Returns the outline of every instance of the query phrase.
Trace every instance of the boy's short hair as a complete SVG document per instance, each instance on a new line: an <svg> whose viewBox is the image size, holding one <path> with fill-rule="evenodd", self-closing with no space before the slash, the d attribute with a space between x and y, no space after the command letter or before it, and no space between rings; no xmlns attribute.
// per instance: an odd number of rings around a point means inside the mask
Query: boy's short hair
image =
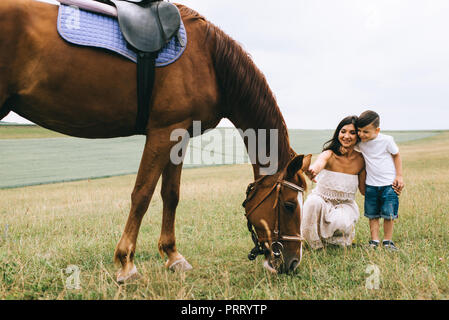
<svg viewBox="0 0 449 320"><path fill-rule="evenodd" d="M380 119L379 115L375 112L370 110L368 110L364 112L358 117L357 124L357 128L362 128L367 126L371 124L376 128L378 128L380 124Z"/></svg>

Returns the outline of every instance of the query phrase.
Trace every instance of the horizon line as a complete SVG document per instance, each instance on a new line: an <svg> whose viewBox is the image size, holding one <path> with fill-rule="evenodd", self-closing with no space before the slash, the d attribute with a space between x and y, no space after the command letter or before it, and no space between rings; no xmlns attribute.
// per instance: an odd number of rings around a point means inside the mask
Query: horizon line
<svg viewBox="0 0 449 320"><path fill-rule="evenodd" d="M1 121L0 119L0 125L12 126L16 125L17 126L35 126L43 128L51 131L58 132L53 130L52 130L42 127L37 124L33 123L21 123L17 122ZM384 131L449 131L449 128L443 129L444 128L420 129L384 129L380 128ZM335 130L335 128L298 128L287 127L287 129L292 130L307 130L311 131L316 130L314 131L325 130ZM216 129L221 128L226 129L236 129L236 127L224 126L218 126L212 129Z"/></svg>

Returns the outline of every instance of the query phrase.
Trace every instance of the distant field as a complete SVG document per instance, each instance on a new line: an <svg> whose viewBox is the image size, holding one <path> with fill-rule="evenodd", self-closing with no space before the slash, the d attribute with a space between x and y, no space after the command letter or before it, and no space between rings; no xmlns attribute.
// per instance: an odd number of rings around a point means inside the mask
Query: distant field
<svg viewBox="0 0 449 320"><path fill-rule="evenodd" d="M367 219L363 217L363 199L361 195L356 196L362 214L356 228L356 236L353 248L329 248L319 251L305 249L302 261L296 273L291 275L271 276L262 266L260 257L255 261L249 261L246 256L253 245L247 229L242 204L246 187L252 180L252 170L248 164L208 168L196 168L182 171L181 197L177 212L176 225L177 247L195 268L187 273L174 273L166 270L156 248L160 232L162 205L159 183L141 228L135 260L141 279L125 285L118 285L115 281L116 266L112 263L114 248L120 237L130 209L130 196L136 175L130 175L105 179L0 190L0 299L243 299L247 300L270 299L294 300L299 299L449 299L449 219L448 214L449 192L449 132L401 144L406 187L400 198L399 218L395 225L394 239L401 251L394 254L381 249L374 251L368 249L369 229ZM371 275L368 270L371 265L379 269L379 289L370 289L365 286ZM73 279L79 279L79 289L68 286ZM68 265L73 265L79 271L66 273Z"/></svg>
<svg viewBox="0 0 449 320"><path fill-rule="evenodd" d="M0 139L24 139L43 138L64 137L68 137L59 133L34 125L8 125L2 124L0 127Z"/></svg>
<svg viewBox="0 0 449 320"><path fill-rule="evenodd" d="M145 140L143 136L135 136L126 138L106 139L82 139L69 137L35 126L0 126L0 188L8 188L49 183L90 179L137 173ZM183 168L222 164L240 164L248 162L243 142L234 129L221 128L200 138L196 138L191 141ZM291 146L298 153L320 153L323 143L332 137L332 130L289 130ZM437 131L398 131L386 133L393 135L398 142L417 140L437 134ZM213 157L209 151L218 146L217 156ZM203 160L199 163L193 160L198 158ZM195 141L200 141L198 147Z"/></svg>

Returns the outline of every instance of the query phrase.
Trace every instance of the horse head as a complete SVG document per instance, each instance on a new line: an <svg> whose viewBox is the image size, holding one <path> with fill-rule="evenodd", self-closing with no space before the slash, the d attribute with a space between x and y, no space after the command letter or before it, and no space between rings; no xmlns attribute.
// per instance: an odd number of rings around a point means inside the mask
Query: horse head
<svg viewBox="0 0 449 320"><path fill-rule="evenodd" d="M265 255L264 267L274 273L287 273L296 269L301 260L303 239L300 233L301 219L303 203L303 194L306 188L306 183L303 173L310 165L311 155L295 155L284 169L273 175L263 176L248 186L246 199L243 204L248 222L248 228L251 233L255 247L247 257L252 261L259 255Z"/></svg>

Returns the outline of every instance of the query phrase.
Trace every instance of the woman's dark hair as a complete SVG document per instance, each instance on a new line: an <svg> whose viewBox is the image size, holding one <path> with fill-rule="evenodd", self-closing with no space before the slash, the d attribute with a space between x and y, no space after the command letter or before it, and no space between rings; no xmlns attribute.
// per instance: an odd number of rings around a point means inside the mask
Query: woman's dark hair
<svg viewBox="0 0 449 320"><path fill-rule="evenodd" d="M357 133L357 123L358 117L354 115L353 116L349 116L344 118L338 125L334 133L332 139L323 144L323 152L329 150L333 151L336 155L340 156L342 155L340 151L341 144L338 138L339 138L339 134L341 130L345 125L351 124L355 125L354 126ZM357 134L357 141L359 141L360 140Z"/></svg>

